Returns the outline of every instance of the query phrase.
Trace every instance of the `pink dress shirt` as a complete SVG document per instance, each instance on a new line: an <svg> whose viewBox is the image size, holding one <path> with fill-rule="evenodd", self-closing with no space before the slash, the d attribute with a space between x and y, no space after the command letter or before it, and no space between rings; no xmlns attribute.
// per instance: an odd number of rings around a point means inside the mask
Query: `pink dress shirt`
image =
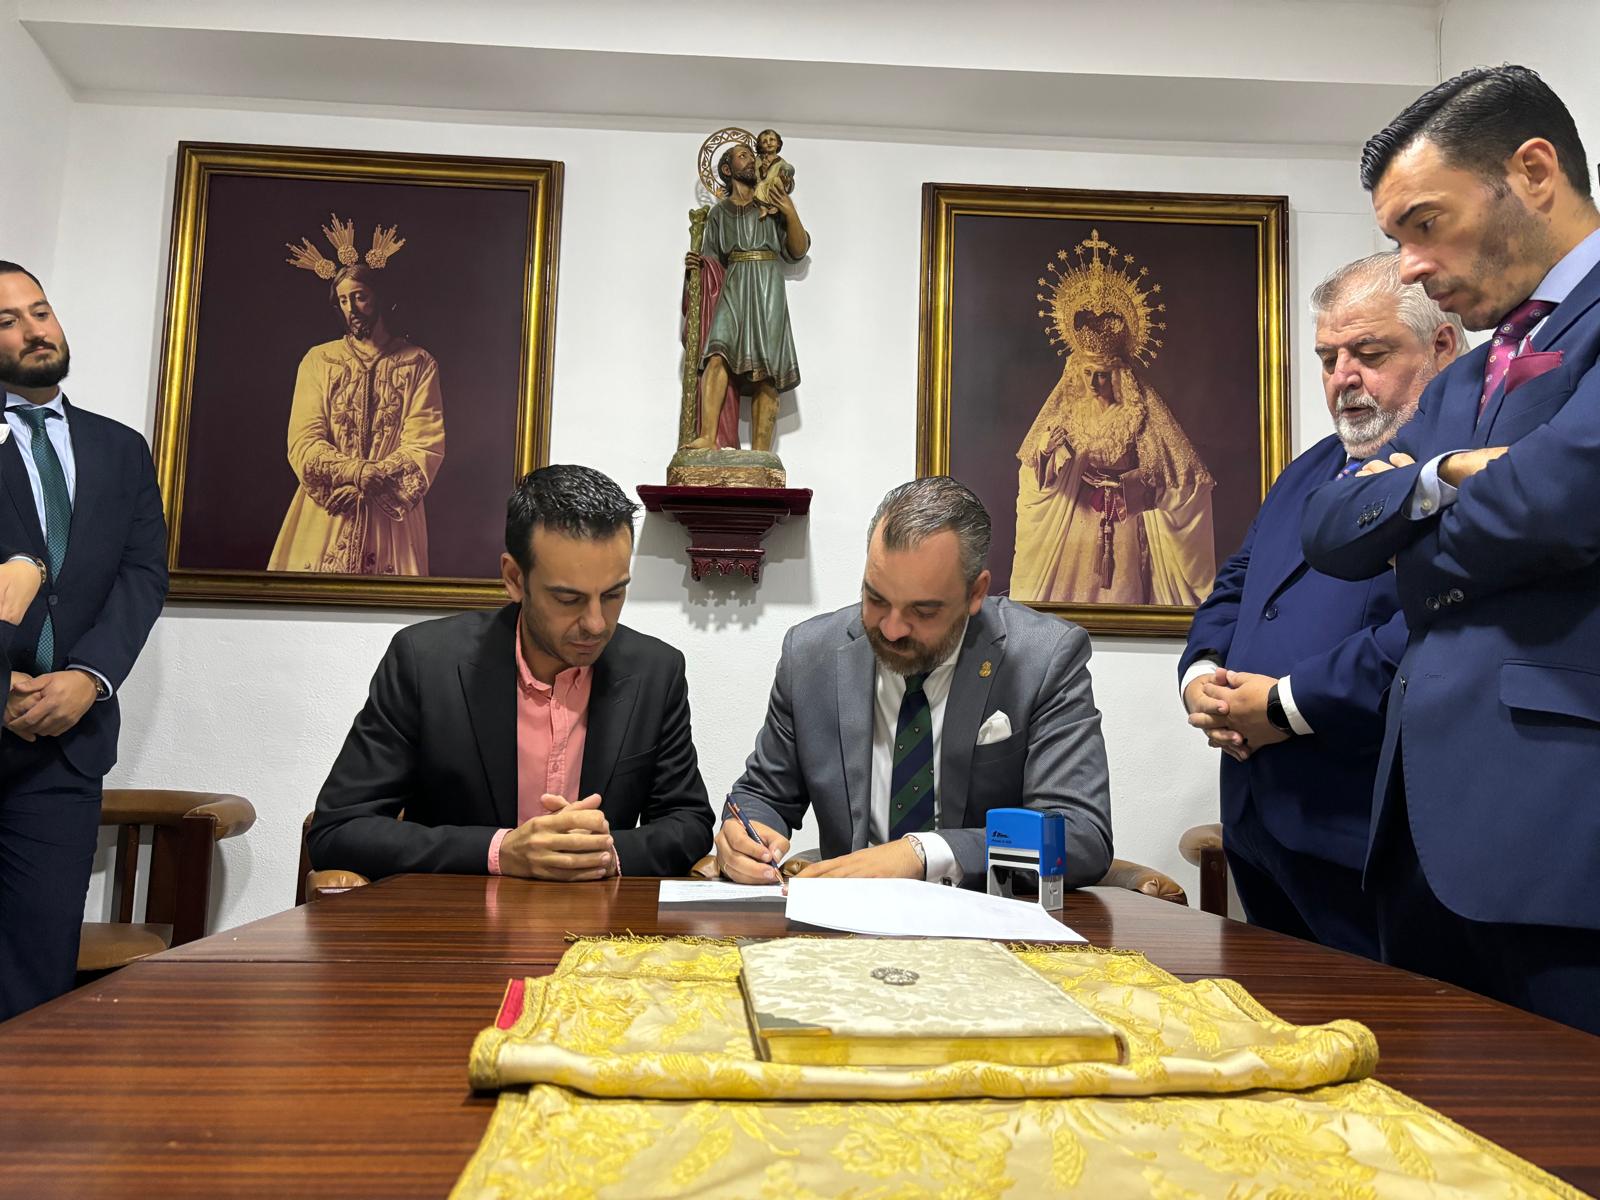
<svg viewBox="0 0 1600 1200"><path fill-rule="evenodd" d="M517 706L517 818L519 825L546 812L541 796L547 793L562 796L569 804L578 800L592 678L591 667L573 667L559 673L551 685L533 678L524 658L519 636L515 640L518 691ZM502 829L495 834L488 852L488 873L499 875L499 848L509 829Z"/></svg>

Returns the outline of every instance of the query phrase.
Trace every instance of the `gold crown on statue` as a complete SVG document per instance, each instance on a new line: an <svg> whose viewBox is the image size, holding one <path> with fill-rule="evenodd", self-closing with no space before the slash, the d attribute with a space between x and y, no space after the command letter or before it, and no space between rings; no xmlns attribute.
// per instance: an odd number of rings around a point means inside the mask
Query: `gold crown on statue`
<svg viewBox="0 0 1600 1200"><path fill-rule="evenodd" d="M1112 266L1120 251L1094 230L1070 252L1060 249L1045 269L1050 278L1042 276L1035 281L1043 290L1035 298L1048 306L1037 313L1045 319L1050 343L1058 347L1058 354L1081 355L1094 362L1149 365L1164 342L1157 334L1165 331L1167 323L1153 318L1167 309L1164 302L1149 303L1163 289L1157 283L1144 290L1149 268L1137 266L1132 254L1122 254L1122 267Z"/></svg>
<svg viewBox="0 0 1600 1200"><path fill-rule="evenodd" d="M284 244L291 256L286 261L289 265L312 272L324 280L332 279L340 268L353 266L363 259L369 268L380 270L386 266L390 258L404 246L405 239L396 237L397 225L386 229L379 223L374 229L371 246L364 256L360 256L355 246L355 221L342 222L336 214L330 214L332 226L322 225L322 232L336 253L338 264L325 257L308 238L302 238L300 245Z"/></svg>

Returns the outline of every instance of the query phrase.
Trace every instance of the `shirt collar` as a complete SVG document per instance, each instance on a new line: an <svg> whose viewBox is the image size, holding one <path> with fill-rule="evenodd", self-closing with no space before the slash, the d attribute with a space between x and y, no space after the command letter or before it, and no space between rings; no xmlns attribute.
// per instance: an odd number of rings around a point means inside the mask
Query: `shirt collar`
<svg viewBox="0 0 1600 1200"><path fill-rule="evenodd" d="M5 395L5 407L9 409L13 404L28 407L42 407L55 412L65 421L66 413L64 403L64 393L58 390L56 396L41 406L36 406L22 396L6 391Z"/></svg>
<svg viewBox="0 0 1600 1200"><path fill-rule="evenodd" d="M1559 305L1600 262L1600 229L1590 234L1565 255L1549 272L1531 294L1530 298Z"/></svg>

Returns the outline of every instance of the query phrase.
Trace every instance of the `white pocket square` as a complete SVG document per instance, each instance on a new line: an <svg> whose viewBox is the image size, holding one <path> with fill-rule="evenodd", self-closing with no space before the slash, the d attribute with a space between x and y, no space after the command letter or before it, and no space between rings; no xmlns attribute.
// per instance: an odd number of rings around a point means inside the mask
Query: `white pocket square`
<svg viewBox="0 0 1600 1200"><path fill-rule="evenodd" d="M9 437L11 432L9 424L0 419L0 445L3 445Z"/></svg>
<svg viewBox="0 0 1600 1200"><path fill-rule="evenodd" d="M1012 735L1012 729L1007 715L1002 711L995 711L982 725L978 734L976 745L983 746L1004 741Z"/></svg>

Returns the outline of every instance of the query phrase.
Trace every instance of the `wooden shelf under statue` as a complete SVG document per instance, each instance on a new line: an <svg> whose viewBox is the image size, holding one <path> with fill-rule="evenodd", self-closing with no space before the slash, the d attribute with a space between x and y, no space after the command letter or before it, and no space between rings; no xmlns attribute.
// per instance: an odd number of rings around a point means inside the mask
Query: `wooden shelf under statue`
<svg viewBox="0 0 1600 1200"><path fill-rule="evenodd" d="M772 528L789 517L808 514L812 496L811 489L655 485L641 484L636 489L648 511L666 514L688 529L691 576L697 582L712 574L741 574L758 583L765 554L761 541Z"/></svg>

